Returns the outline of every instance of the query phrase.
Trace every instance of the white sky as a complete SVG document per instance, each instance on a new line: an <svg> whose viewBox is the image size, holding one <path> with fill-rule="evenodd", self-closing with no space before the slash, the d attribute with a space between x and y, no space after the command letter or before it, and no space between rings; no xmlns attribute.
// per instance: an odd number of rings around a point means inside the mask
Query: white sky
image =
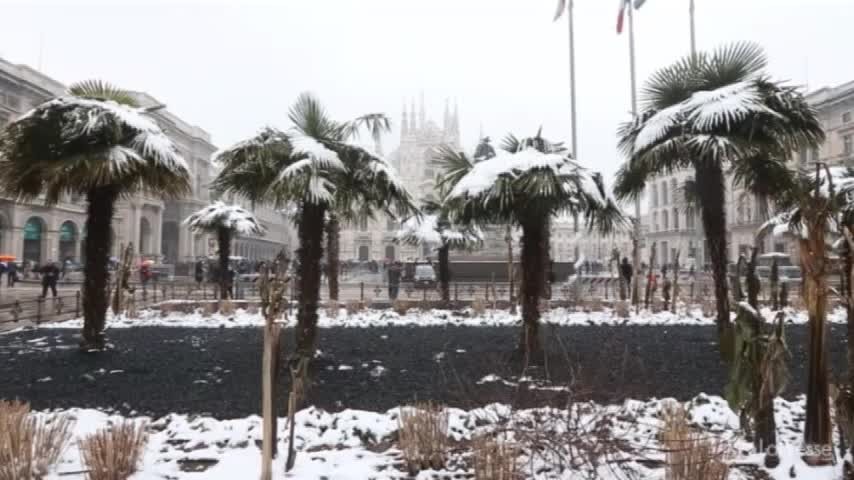
<svg viewBox="0 0 854 480"><path fill-rule="evenodd" d="M425 93L429 116L441 124L445 98L458 98L464 145L474 148L481 123L486 133L496 139L511 131L521 135L533 134L541 124L548 138L570 140L567 22L551 22L556 0L147 0L0 0L0 58L37 67L63 83L98 77L129 89L148 91L184 119L211 132L217 145L224 146L249 135L265 124L287 127L286 110L301 90L314 91L337 118L346 119L372 111L386 111L395 121L395 133L385 139L386 152L396 145L402 100ZM697 0L697 48L708 49L730 41L753 40L767 47L772 75L813 89L854 79L850 42L854 20L854 0ZM615 35L618 0L575 0L580 162L611 176L620 162L616 150L615 130L630 110L628 37ZM688 0L649 0L636 15L638 78L639 89L652 71L689 52Z"/></svg>

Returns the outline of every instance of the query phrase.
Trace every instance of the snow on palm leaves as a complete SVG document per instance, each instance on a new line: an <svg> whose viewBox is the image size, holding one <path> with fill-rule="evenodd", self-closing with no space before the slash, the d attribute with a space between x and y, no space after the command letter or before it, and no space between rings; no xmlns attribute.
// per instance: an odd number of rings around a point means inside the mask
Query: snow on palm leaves
<svg viewBox="0 0 854 480"><path fill-rule="evenodd" d="M604 187L601 174L588 172L575 163L568 151L562 145L549 142L539 135L521 140L511 136L496 156L470 165L466 174L458 174L458 180L451 186L447 201L455 206L454 216L465 222L475 219L479 221L518 221L518 214L530 208L549 215L565 212L584 216L591 227L610 232L623 218L616 201Z"/></svg>
<svg viewBox="0 0 854 480"><path fill-rule="evenodd" d="M183 223L196 231L215 231L222 227L241 235L262 235L266 229L251 212L238 205L229 205L218 201L191 214Z"/></svg>
<svg viewBox="0 0 854 480"><path fill-rule="evenodd" d="M145 110L111 101L65 96L42 103L7 126L0 137L0 151L4 168L12 182L3 185L7 192L19 198L31 198L41 193L46 172L54 181L48 182L46 194L49 203L53 203L66 191L85 193L90 188L108 185L120 185L126 192L146 188L174 196L188 189L189 168L175 146Z"/></svg>
<svg viewBox="0 0 854 480"><path fill-rule="evenodd" d="M397 233L396 238L402 242L413 245L427 245L433 248L440 248L445 245L455 249L468 248L483 241L483 233L475 227L469 228L460 228L441 222L439 214L428 214L421 217L413 217L404 222L401 229Z"/></svg>

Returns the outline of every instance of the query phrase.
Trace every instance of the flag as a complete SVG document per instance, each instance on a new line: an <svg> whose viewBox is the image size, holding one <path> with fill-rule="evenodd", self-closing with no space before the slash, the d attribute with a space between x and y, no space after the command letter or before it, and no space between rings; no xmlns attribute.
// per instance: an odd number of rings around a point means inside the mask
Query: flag
<svg viewBox="0 0 854 480"><path fill-rule="evenodd" d="M558 3L556 12L554 17L554 21L556 21L561 17L563 13L566 9L566 0L558 0Z"/></svg>
<svg viewBox="0 0 854 480"><path fill-rule="evenodd" d="M619 10L617 22L617 33L620 34L622 33L623 29L625 10L627 6L631 9L630 0L619 0L620 5Z"/></svg>

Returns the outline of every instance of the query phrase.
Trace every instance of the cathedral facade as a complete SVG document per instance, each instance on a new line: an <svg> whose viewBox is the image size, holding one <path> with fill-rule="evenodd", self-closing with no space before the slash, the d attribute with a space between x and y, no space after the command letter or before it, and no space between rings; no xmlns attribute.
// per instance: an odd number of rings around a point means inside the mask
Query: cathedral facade
<svg viewBox="0 0 854 480"><path fill-rule="evenodd" d="M444 114L441 126L427 116L422 94L418 110L413 99L407 108L406 101L401 113L399 146L386 156L387 161L395 167L402 181L418 204L423 199L434 195L436 168L433 164L433 160L442 144L457 150L462 149L460 141L459 116L456 104L451 108L450 101L446 102ZM343 226L340 243L342 260L381 261L388 259L400 260L421 259L434 255L430 250L396 243L395 238L400 226L400 220L378 214L376 218Z"/></svg>

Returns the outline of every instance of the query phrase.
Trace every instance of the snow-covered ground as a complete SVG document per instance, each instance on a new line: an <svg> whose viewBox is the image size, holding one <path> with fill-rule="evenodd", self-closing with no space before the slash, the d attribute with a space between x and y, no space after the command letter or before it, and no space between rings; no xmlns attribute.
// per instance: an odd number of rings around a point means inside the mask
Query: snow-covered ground
<svg viewBox="0 0 854 480"><path fill-rule="evenodd" d="M534 425L565 431L567 425L592 425L605 420L611 425L610 437L621 445L620 449L601 456L598 471L603 480L644 479L663 479L664 454L657 437L662 424L660 413L663 408L677 402L669 400L628 401L621 405L603 406L588 403L575 405L578 422L566 422L567 411L542 409L513 411L505 405L495 404L469 411L448 408L448 434L455 446L446 470L421 472L416 479L465 478L459 475L468 472L469 440L479 435L497 431L522 432ZM299 453L294 471L283 477L284 454L275 461L276 477L306 480L410 479L404 471L402 456L395 443L400 408L384 412L348 410L331 413L308 407L297 414L296 448ZM184 479L228 480L259 477L261 421L259 417L223 421L210 418L170 415L156 420L138 418L149 424L150 436L140 471L133 480ZM761 462L761 455L751 454L752 445L737 434L738 419L722 398L701 395L684 404L692 422L709 435L721 440L731 452L730 461L741 465ZM809 468L800 461L798 451L804 414L804 399L792 402L777 399L776 406L782 464L770 473L774 480L789 479L793 469L799 479L836 479L841 471L838 467ZM76 419L72 443L51 479L72 478L61 473L82 471L76 440L123 418L92 410L69 410L63 412L39 413L43 415L67 414ZM584 470L558 472L556 460L551 463L541 456L531 457L525 452L518 458L526 478L563 480L589 478ZM285 420L279 420L280 453L286 451ZM749 479L742 469L735 468L730 479Z"/></svg>
<svg viewBox="0 0 854 480"><path fill-rule="evenodd" d="M515 326L521 323L521 314L511 314L505 310L488 310L482 315L475 315L469 310L458 312L446 310L422 310L412 309L402 316L390 309L376 310L366 310L348 315L344 309L340 309L337 316L331 316L323 308L319 312L319 324L320 328L341 327L366 328L371 327L422 326ZM714 325L714 317L704 317L700 309L682 309L676 314L668 312L653 313L646 311L631 314L629 318L622 318L609 308L599 312L573 311L563 308L556 308L543 313L542 324L563 326L584 325ZM138 318L110 315L107 322L108 328L124 328L146 326L186 327L195 328L261 327L265 322L260 314L238 309L234 314L224 315L217 313L205 316L200 310L190 314L178 312L162 313L156 310L146 310L139 312ZM82 319L40 324L42 328L82 328ZM807 323L806 312L787 309L786 314L787 323ZM828 313L828 323L846 323L845 309L839 308ZM770 309L764 307L761 312L770 321L775 317ZM290 316L290 321L294 321L295 313Z"/></svg>

